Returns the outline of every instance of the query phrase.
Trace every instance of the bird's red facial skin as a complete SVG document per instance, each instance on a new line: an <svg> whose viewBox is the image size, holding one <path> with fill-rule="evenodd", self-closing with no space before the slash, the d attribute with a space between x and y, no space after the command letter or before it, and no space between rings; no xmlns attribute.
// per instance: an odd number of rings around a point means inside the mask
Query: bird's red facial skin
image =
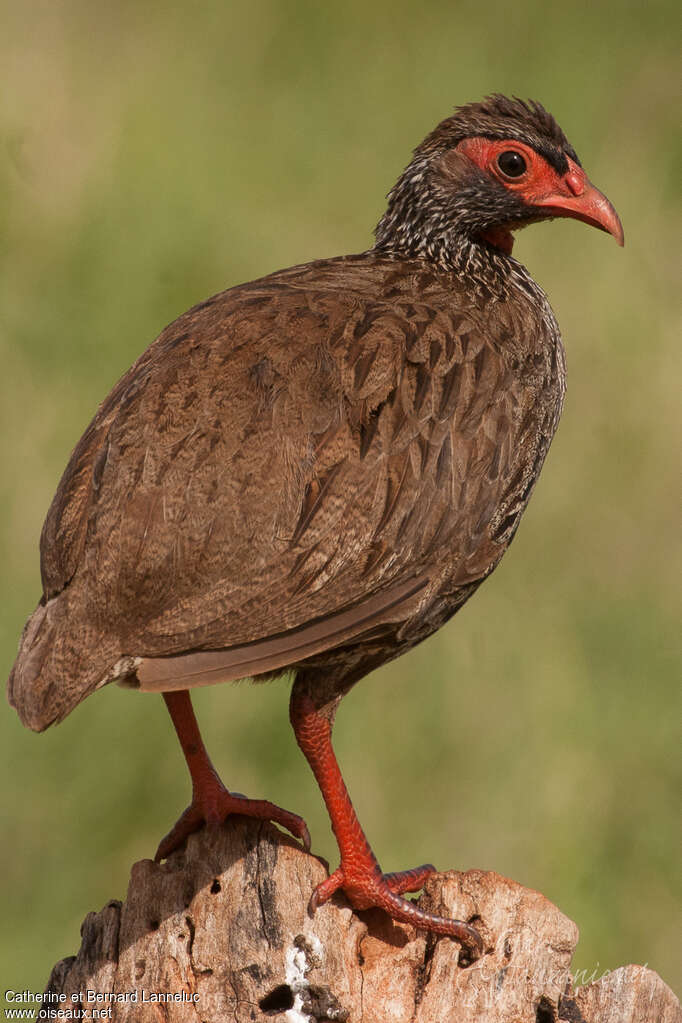
<svg viewBox="0 0 682 1023"><path fill-rule="evenodd" d="M593 186L580 166L567 156L568 171L561 174L529 146L515 140L494 140L481 137L472 137L463 140L457 147L457 151L463 154L484 171L496 179L509 191L516 194L529 208L529 220L535 208L546 216L575 218L610 233L619 245L623 245L623 230L616 211L607 198ZM503 224L485 233L485 239L507 252L511 251L511 233ZM525 164L523 172L512 176L505 173L499 161L501 156L509 153L518 154Z"/></svg>
<svg viewBox="0 0 682 1023"><path fill-rule="evenodd" d="M559 189L563 190L562 179L556 170L530 147L516 140L493 140L482 137L465 138L457 147L458 151L470 158L475 164L498 180L511 192L519 194L526 203L533 204L540 198L555 194ZM501 154L509 152L517 153L524 161L526 166L525 172L513 177L506 175L497 162Z"/></svg>

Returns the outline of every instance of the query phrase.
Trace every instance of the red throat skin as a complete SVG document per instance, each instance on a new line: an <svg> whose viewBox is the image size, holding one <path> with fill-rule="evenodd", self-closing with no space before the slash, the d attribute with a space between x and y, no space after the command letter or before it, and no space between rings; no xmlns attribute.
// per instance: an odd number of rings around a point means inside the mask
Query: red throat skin
<svg viewBox="0 0 682 1023"><path fill-rule="evenodd" d="M481 233L480 238L508 255L512 255L514 239L512 231L501 226L493 228Z"/></svg>

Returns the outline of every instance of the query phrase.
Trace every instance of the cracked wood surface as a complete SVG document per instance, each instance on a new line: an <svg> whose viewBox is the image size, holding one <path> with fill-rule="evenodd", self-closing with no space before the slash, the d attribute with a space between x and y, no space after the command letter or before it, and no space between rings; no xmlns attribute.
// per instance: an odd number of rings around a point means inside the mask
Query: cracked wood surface
<svg viewBox="0 0 682 1023"><path fill-rule="evenodd" d="M312 888L326 876L324 865L271 825L233 818L227 826L203 829L162 865L146 859L133 865L126 902L113 901L84 919L80 951L54 966L47 991L66 994L68 1007L82 1009L81 1019L107 1019L122 1023L247 1023L269 1020L298 1023L333 1020L351 1023L527 1023L681 1023L680 1004L658 975L644 967L626 966L574 992L569 968L578 937L578 928L541 894L493 873L476 870L439 874L430 880L419 902L427 910L473 922L484 939L485 953L475 964L460 961L458 944L448 939L437 940L391 921L377 910L354 914L340 897L308 916L306 909Z"/></svg>

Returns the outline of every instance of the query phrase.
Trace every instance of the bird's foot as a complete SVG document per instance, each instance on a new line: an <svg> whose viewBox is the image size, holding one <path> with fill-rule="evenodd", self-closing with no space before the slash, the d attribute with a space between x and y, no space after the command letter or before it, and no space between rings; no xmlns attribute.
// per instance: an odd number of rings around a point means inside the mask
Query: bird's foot
<svg viewBox="0 0 682 1023"><path fill-rule="evenodd" d="M159 862L182 845L188 836L199 829L206 823L222 823L231 813L274 822L282 826L302 842L306 851L310 851L310 835L305 821L297 815L285 810L266 800L254 800L237 793L231 793L219 781L198 794L195 793L192 803L184 812L171 830L162 840L155 855L155 861Z"/></svg>
<svg viewBox="0 0 682 1023"><path fill-rule="evenodd" d="M413 902L400 898L401 893L419 891L429 876L435 873L435 868L429 864L397 873L382 874L377 865L346 864L342 862L338 869L316 888L310 902L310 909L313 913L317 907L325 903L337 890L342 889L354 909L361 910L375 907L385 910L393 920L409 924L435 934L454 938L464 945L475 957L481 953L483 946L478 932L465 922L442 917L422 911Z"/></svg>

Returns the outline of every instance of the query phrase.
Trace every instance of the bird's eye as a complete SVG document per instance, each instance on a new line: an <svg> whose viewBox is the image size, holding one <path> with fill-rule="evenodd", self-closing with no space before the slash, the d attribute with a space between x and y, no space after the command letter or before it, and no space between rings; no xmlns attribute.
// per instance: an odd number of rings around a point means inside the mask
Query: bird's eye
<svg viewBox="0 0 682 1023"><path fill-rule="evenodd" d="M515 151L505 151L500 154L497 159L497 164L500 171L506 176L512 178L520 177L527 169L526 161L522 155Z"/></svg>

